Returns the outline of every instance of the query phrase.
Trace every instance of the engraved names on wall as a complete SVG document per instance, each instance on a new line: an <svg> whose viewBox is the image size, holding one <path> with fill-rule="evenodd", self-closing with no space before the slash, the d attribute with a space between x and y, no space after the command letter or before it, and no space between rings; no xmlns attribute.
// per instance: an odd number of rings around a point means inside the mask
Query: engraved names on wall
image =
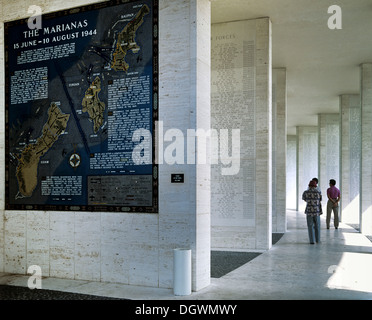
<svg viewBox="0 0 372 320"><path fill-rule="evenodd" d="M212 25L212 50L211 119L211 127L217 129L240 129L241 146L240 163L240 170L237 175L229 176L221 176L219 165L212 165L212 225L217 226L235 225L246 226L254 225L255 217L255 152L256 148L255 131L255 88L256 84L255 69L255 21L240 21L238 22L224 23ZM231 155L231 142L228 149Z"/></svg>

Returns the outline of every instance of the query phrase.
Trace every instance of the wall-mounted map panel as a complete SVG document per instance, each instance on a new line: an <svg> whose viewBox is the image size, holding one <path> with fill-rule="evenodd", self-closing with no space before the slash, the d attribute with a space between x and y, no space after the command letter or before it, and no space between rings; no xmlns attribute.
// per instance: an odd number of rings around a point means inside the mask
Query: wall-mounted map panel
<svg viewBox="0 0 372 320"><path fill-rule="evenodd" d="M154 153L155 123L158 117L158 0L122 1L117 0L46 14L33 20L25 19L5 23L5 48L6 90L5 98L6 152L6 210L114 211L158 213L158 172ZM41 17L41 26L36 23Z"/></svg>

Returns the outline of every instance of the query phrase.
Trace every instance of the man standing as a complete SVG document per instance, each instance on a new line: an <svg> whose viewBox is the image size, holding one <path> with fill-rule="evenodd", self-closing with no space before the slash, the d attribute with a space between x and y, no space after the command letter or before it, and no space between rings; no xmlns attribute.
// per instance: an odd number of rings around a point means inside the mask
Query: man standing
<svg viewBox="0 0 372 320"><path fill-rule="evenodd" d="M339 219L338 212L340 197L340 191L339 189L335 187L336 183L337 182L333 179L332 178L329 182L330 188L327 189L327 195L328 199L327 206L327 214L326 221L327 229L331 228L330 227L330 222L332 211L334 212L334 225L335 229L338 229L339 223Z"/></svg>
<svg viewBox="0 0 372 320"><path fill-rule="evenodd" d="M313 180L309 184L309 189L303 192L302 199L307 202L305 213L307 216L307 224L310 244L314 244L314 237L315 235L315 240L318 244L320 241L320 221L321 209L320 205L321 197L321 193L317 189L317 183Z"/></svg>

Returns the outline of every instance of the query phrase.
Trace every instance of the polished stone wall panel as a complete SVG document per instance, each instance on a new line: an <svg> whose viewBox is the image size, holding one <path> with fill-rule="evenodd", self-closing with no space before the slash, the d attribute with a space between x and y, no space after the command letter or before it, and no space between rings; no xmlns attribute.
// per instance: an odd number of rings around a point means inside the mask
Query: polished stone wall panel
<svg viewBox="0 0 372 320"><path fill-rule="evenodd" d="M283 233L287 231L286 208L286 190L287 168L286 163L287 151L287 107L286 103L287 99L286 88L286 69L282 68L275 68L273 71L272 81L273 85L273 91L272 95L273 99L273 103L272 138L273 143L272 160L272 167L273 171L272 180L272 231L278 233Z"/></svg>
<svg viewBox="0 0 372 320"><path fill-rule="evenodd" d="M372 63L365 63L361 65L361 73L360 71L361 79L361 156L360 179L360 224L362 233L368 235L372 235L372 196L371 198L372 190L372 143Z"/></svg>
<svg viewBox="0 0 372 320"><path fill-rule="evenodd" d="M230 130L229 152L232 156L232 129L240 129L240 155L236 157L240 168L239 172L225 176L221 174L222 162L212 165L211 182L211 199L212 247L219 248L236 248L240 245L242 249L267 249L271 247L271 235L272 227L271 212L272 192L271 188L272 176L272 93L271 48L271 21L267 18L260 19L223 23L212 25L212 84L211 90L212 118L211 127L220 133L221 128Z"/></svg>
<svg viewBox="0 0 372 320"><path fill-rule="evenodd" d="M37 262L41 264L43 275L60 278L115 282L134 285L171 288L173 284L173 248L185 247L192 249L193 271L193 290L198 290L210 284L210 200L209 196L210 180L209 166L180 164L173 165L161 164L159 168L159 214L142 214L90 212L23 212L1 211L0 220L0 271L25 274L29 264ZM159 0L159 121L163 122L164 132L171 128L180 129L185 136L188 129L209 128L210 98L210 2L206 0L185 0L179 1ZM3 30L3 22L28 17L27 7L35 4L32 0L18 1L1 1L2 6L0 29ZM49 1L45 0L37 3L44 13L66 9L100 1L77 0ZM170 183L170 173L185 173L185 183L177 185ZM4 96L4 63L0 65L0 97ZM4 126L2 121L0 127L0 149L4 151ZM4 99L0 99L0 115L4 113ZM0 59L3 63L3 45L0 45ZM4 177L1 178L0 190L4 190ZM3 191L0 200L4 207ZM3 44L3 36L0 36L0 43ZM4 152L1 152L0 159L4 157Z"/></svg>
<svg viewBox="0 0 372 320"><path fill-rule="evenodd" d="M324 203L326 203L326 192L329 187L329 180L332 179L336 180L336 186L340 189L340 181L339 177L340 171L340 137L339 139L340 131L340 114L321 114L318 116L319 136L319 173L318 177L321 190L324 197Z"/></svg>
<svg viewBox="0 0 372 320"><path fill-rule="evenodd" d="M296 136L290 134L287 138L287 149L286 172L286 208L291 209L296 209L296 201L297 197L296 190L296 180L297 182L296 171L297 162L296 159Z"/></svg>
<svg viewBox="0 0 372 320"><path fill-rule="evenodd" d="M309 182L315 177L318 177L318 141L318 127L308 126L300 126L296 128L297 143L296 148L297 155L296 156L297 160L297 164L296 168L297 172L297 210L302 212L305 210L306 204L302 199L302 195L304 191L308 189Z"/></svg>
<svg viewBox="0 0 372 320"><path fill-rule="evenodd" d="M341 222L348 223L359 225L360 198L359 200L360 174L361 137L361 112L360 95L340 95L340 106L341 124L340 131L341 153L340 178L340 186L342 191L341 204Z"/></svg>

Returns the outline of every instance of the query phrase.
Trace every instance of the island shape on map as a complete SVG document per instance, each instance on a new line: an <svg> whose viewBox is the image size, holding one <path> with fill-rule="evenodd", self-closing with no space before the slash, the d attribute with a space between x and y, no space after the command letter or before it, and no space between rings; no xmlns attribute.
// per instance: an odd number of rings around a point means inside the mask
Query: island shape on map
<svg viewBox="0 0 372 320"><path fill-rule="evenodd" d="M88 112L89 117L93 122L93 126L94 134L98 132L104 121L104 115L105 105L99 98L99 94L101 90L101 79L97 76L93 82L87 90L86 89L85 95L82 101L82 112Z"/></svg>
<svg viewBox="0 0 372 320"><path fill-rule="evenodd" d="M48 152L48 151L57 140L61 134L65 131L70 115L68 114L64 114L55 103L52 103L48 110L48 119L43 127L41 136L37 139L35 143L27 145L23 150L18 161L16 176L18 181L19 191L15 198L30 197L37 185L38 179L37 180L38 167L41 157Z"/></svg>
<svg viewBox="0 0 372 320"><path fill-rule="evenodd" d="M137 53L140 49L135 39L136 33L139 27L143 24L144 20L144 16L150 12L149 6L143 5L136 15L118 34L113 55L112 54L111 68L116 71L128 71L129 67L128 63L125 60L127 54L130 49L133 53Z"/></svg>

